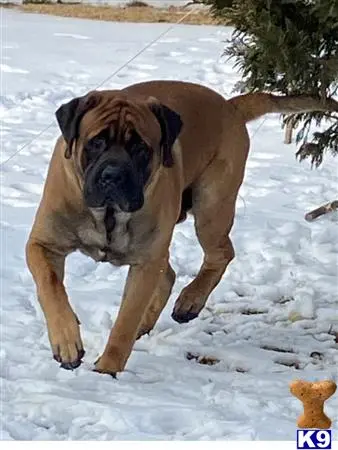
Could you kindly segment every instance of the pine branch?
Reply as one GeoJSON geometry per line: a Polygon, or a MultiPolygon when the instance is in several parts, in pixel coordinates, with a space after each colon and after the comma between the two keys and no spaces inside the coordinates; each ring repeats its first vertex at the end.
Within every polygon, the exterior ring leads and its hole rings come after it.
{"type": "MultiPolygon", "coordinates": [[[[233,0],[230,9],[226,0],[208,0],[213,6],[212,13],[227,17],[235,25],[235,30],[224,53],[228,58],[233,59],[235,67],[242,73],[242,80],[234,87],[241,92],[264,90],[279,94],[316,96],[323,99],[332,98],[338,93],[338,0],[307,1],[309,0],[285,0],[278,2],[267,0],[233,0]]],[[[334,156],[338,155],[338,115],[329,113],[330,107],[327,112],[299,114],[291,116],[295,125],[302,127],[296,138],[296,143],[302,143],[296,155],[299,161],[310,158],[313,166],[318,167],[322,162],[325,154],[329,152],[334,156]],[[310,132],[313,126],[319,127],[324,121],[328,124],[324,131],[314,133],[311,139],[310,132]]]]}

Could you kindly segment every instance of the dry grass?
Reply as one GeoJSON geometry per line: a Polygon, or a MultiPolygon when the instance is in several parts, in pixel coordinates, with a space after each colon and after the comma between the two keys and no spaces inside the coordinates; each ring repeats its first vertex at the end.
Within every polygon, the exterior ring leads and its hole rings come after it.
{"type": "Polygon", "coordinates": [[[200,355],[189,352],[186,353],[186,358],[189,360],[196,360],[199,364],[206,365],[214,365],[219,363],[221,361],[220,360],[214,357],[200,355]]]}
{"type": "MultiPolygon", "coordinates": [[[[102,6],[96,6],[81,4],[35,4],[31,3],[12,7],[28,13],[36,13],[67,17],[120,22],[167,23],[175,23],[189,11],[181,7],[157,8],[149,6],[126,6],[122,7],[102,6]]],[[[205,10],[197,10],[193,12],[181,22],[185,24],[206,25],[218,24],[217,20],[211,16],[209,12],[205,10]]]]}

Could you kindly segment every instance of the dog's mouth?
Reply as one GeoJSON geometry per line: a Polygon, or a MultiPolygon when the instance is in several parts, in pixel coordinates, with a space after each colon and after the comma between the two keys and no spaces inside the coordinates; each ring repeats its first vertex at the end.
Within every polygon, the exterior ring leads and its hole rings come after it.
{"type": "Polygon", "coordinates": [[[143,194],[142,196],[134,197],[129,199],[123,198],[121,196],[109,195],[105,200],[103,206],[107,207],[112,208],[117,211],[127,212],[129,213],[133,213],[139,210],[143,207],[144,201],[143,194]]]}

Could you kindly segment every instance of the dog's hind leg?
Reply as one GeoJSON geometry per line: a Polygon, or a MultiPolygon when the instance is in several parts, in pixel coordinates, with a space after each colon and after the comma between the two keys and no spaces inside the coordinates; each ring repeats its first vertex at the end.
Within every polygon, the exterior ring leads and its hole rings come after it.
{"type": "Polygon", "coordinates": [[[220,216],[220,206],[217,210],[217,215],[213,211],[213,217],[195,217],[196,223],[196,232],[200,243],[204,251],[204,260],[197,276],[190,284],[183,289],[175,304],[172,318],[179,323],[187,322],[197,317],[205,305],[210,294],[219,282],[229,264],[235,255],[232,243],[229,237],[229,233],[231,229],[233,220],[234,205],[233,201],[222,205],[222,219],[220,216]]]}
{"type": "Polygon", "coordinates": [[[195,219],[195,226],[198,239],[204,251],[204,260],[197,276],[190,284],[183,289],[175,304],[172,317],[176,322],[183,323],[196,318],[205,305],[210,294],[220,281],[228,265],[235,255],[232,243],[229,236],[234,220],[236,198],[244,175],[244,163],[235,170],[231,164],[226,164],[225,160],[215,160],[204,174],[195,189],[192,213],[193,212],[195,219]]]}
{"type": "Polygon", "coordinates": [[[138,333],[137,339],[143,335],[149,333],[154,327],[170,296],[175,280],[176,276],[174,271],[169,263],[168,265],[167,271],[162,275],[160,283],[156,290],[144,315],[138,333]]]}

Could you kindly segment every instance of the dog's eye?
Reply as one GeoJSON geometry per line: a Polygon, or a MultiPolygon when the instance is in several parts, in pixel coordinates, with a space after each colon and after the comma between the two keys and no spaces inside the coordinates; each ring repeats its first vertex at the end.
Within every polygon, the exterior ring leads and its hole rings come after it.
{"type": "Polygon", "coordinates": [[[147,143],[135,132],[134,132],[131,137],[127,145],[127,150],[130,156],[138,168],[143,168],[148,165],[151,158],[151,150],[147,143]]]}
{"type": "Polygon", "coordinates": [[[144,143],[136,146],[134,153],[134,155],[132,155],[132,157],[136,164],[139,168],[144,168],[149,164],[151,157],[151,149],[147,146],[148,145],[144,143]]]}
{"type": "Polygon", "coordinates": [[[102,136],[96,136],[89,141],[89,146],[94,149],[96,150],[100,150],[104,149],[106,143],[106,139],[102,136]]]}
{"type": "Polygon", "coordinates": [[[98,135],[88,141],[86,148],[87,153],[90,158],[93,158],[97,156],[104,151],[104,150],[106,146],[106,140],[104,136],[102,136],[98,135]]]}
{"type": "Polygon", "coordinates": [[[129,150],[130,154],[132,154],[132,155],[137,153],[144,152],[148,151],[148,147],[146,143],[143,140],[139,139],[135,139],[130,143],[129,150]]]}

